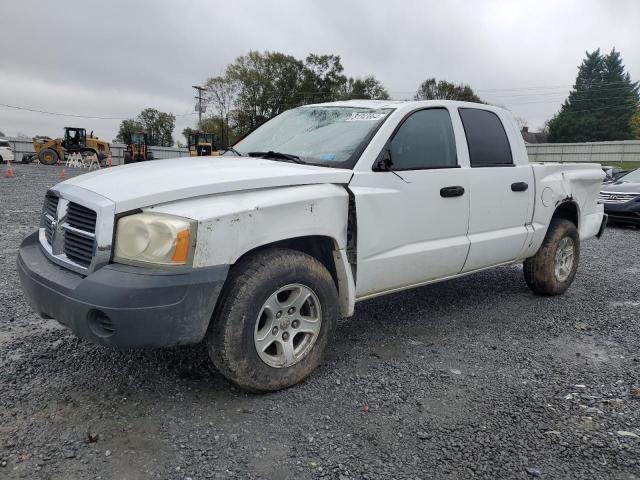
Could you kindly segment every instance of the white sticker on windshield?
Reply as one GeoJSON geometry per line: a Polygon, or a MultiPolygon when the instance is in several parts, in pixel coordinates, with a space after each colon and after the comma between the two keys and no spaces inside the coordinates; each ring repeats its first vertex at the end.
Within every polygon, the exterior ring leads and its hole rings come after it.
{"type": "Polygon", "coordinates": [[[388,114],[384,113],[362,112],[353,112],[350,117],[345,120],[348,121],[375,121],[379,120],[383,118],[388,114]]]}

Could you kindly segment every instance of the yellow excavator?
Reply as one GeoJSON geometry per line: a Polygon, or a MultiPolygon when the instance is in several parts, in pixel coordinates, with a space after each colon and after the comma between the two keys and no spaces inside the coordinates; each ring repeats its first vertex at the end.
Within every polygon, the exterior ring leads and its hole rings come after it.
{"type": "Polygon", "coordinates": [[[124,163],[126,164],[154,159],[153,153],[149,148],[148,141],[148,137],[146,133],[133,133],[131,136],[131,140],[124,152],[124,163]]]}
{"type": "Polygon", "coordinates": [[[38,136],[31,138],[35,153],[31,155],[23,155],[22,162],[29,163],[36,159],[41,163],[47,165],[55,165],[60,161],[64,161],[67,154],[78,153],[84,157],[95,155],[100,164],[104,164],[110,153],[110,143],[93,136],[93,130],[88,137],[85,129],[76,127],[65,127],[64,138],[53,139],[45,136],[38,136]]]}
{"type": "Polygon", "coordinates": [[[217,143],[217,135],[210,133],[194,132],[189,134],[188,139],[188,148],[191,156],[206,156],[217,155],[218,146],[217,143]]]}

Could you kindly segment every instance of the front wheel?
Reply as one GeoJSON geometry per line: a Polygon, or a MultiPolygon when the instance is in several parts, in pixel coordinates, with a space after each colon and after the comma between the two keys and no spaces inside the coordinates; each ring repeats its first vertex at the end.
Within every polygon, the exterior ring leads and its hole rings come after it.
{"type": "Polygon", "coordinates": [[[572,283],[577,270],[580,253],[580,242],[577,228],[572,222],[562,219],[552,219],[542,245],[536,255],[524,261],[524,274],[525,280],[530,289],[536,293],[544,295],[558,295],[564,293],[572,283]]]}
{"type": "Polygon", "coordinates": [[[208,346],[209,354],[216,368],[228,379],[242,388],[253,391],[273,391],[288,387],[302,381],[319,365],[335,326],[338,314],[338,298],[335,284],[328,270],[315,258],[299,251],[284,249],[269,249],[252,255],[238,263],[230,273],[208,334],[208,346]]]}
{"type": "Polygon", "coordinates": [[[49,148],[47,148],[40,151],[38,155],[38,159],[41,164],[52,166],[57,164],[59,160],[58,154],[56,150],[49,148]]]}

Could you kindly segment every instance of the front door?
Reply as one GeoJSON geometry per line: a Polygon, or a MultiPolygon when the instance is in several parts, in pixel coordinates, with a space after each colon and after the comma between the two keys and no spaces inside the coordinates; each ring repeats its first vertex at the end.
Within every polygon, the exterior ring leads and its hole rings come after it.
{"type": "Polygon", "coordinates": [[[392,162],[392,171],[355,172],[349,187],[354,195],[357,213],[357,252],[356,297],[361,298],[392,290],[418,285],[434,279],[456,274],[462,269],[469,250],[467,234],[469,218],[469,184],[465,173],[458,163],[455,138],[449,112],[444,108],[430,108],[415,111],[406,117],[388,142],[386,150],[392,162]]]}

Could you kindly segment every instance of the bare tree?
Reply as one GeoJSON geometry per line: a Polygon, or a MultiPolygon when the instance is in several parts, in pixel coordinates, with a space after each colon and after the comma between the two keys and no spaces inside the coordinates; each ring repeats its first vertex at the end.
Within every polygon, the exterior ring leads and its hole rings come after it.
{"type": "Polygon", "coordinates": [[[482,100],[477,96],[469,85],[461,84],[457,85],[447,81],[443,80],[438,81],[434,78],[430,78],[421,83],[414,97],[414,100],[431,100],[435,99],[454,100],[482,103],[482,100]]]}
{"type": "Polygon", "coordinates": [[[228,146],[229,140],[229,124],[230,114],[234,107],[235,100],[239,90],[239,86],[237,82],[226,75],[210,78],[208,79],[205,85],[207,98],[207,102],[210,103],[223,123],[223,128],[221,128],[222,142],[223,146],[228,146]],[[226,144],[225,141],[225,132],[226,134],[226,144]]]}

